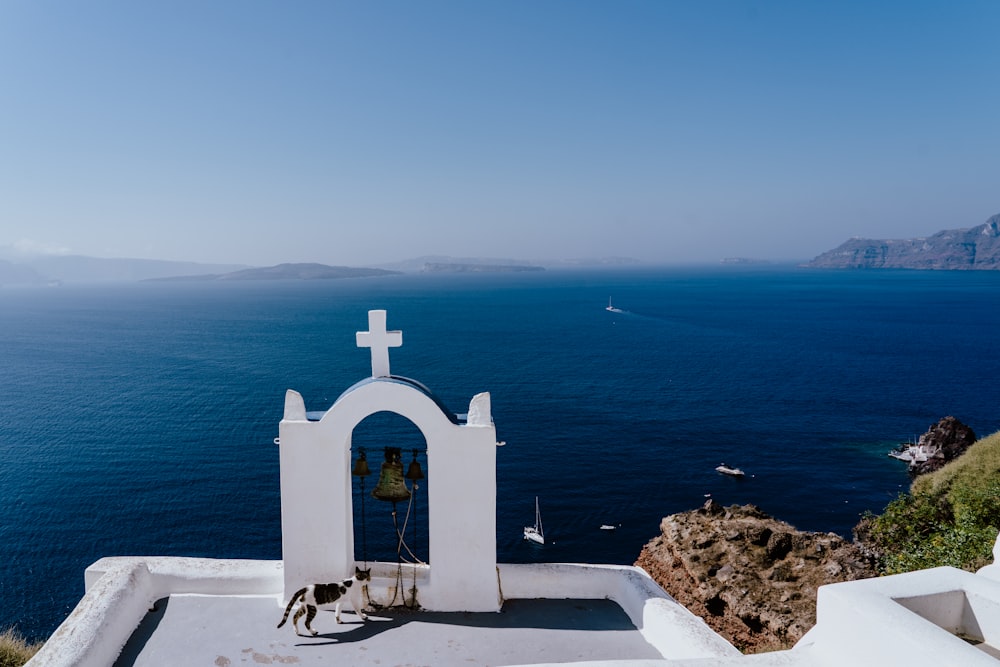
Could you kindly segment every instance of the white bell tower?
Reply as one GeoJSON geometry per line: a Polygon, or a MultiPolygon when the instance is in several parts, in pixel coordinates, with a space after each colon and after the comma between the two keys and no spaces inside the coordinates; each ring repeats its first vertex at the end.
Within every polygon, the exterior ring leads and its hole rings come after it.
{"type": "Polygon", "coordinates": [[[356,345],[371,349],[372,375],[347,389],[318,421],[310,420],[301,394],[287,390],[283,418],[279,425],[282,538],[285,598],[306,584],[337,581],[354,574],[354,514],[351,491],[352,433],[358,424],[373,413],[389,411],[410,420],[426,439],[428,468],[432,471],[432,482],[427,484],[429,569],[417,597],[422,608],[435,611],[497,611],[501,605],[496,564],[496,432],[492,421],[489,393],[481,393],[471,398],[468,415],[462,418],[447,411],[436,397],[419,382],[389,374],[389,348],[402,346],[402,332],[386,330],[386,311],[369,311],[369,331],[357,332],[356,345]]]}

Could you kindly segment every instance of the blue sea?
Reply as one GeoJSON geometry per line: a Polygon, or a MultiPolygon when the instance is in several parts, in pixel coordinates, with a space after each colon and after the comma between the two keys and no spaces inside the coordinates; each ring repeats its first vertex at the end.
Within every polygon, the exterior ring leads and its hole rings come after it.
{"type": "MultiPolygon", "coordinates": [[[[0,623],[37,639],[49,635],[82,596],[84,568],[107,555],[176,555],[276,559],[282,556],[277,435],[286,388],[299,390],[309,410],[324,411],[349,386],[370,374],[370,352],[355,346],[354,332],[367,329],[367,310],[387,309],[389,328],[403,330],[403,346],[391,350],[391,372],[425,383],[453,412],[464,413],[473,394],[490,391],[498,437],[498,557],[501,562],[580,561],[631,564],[667,514],[699,507],[709,495],[723,504],[752,503],[799,528],[848,534],[864,510],[879,511],[910,483],[904,465],[885,456],[896,443],[913,439],[944,415],[955,415],[982,436],[1000,430],[1000,272],[829,272],[786,267],[720,267],[716,268],[469,275],[412,275],[316,282],[149,283],[0,290],[0,623]],[[532,523],[538,496],[548,543],[541,547],[522,540],[522,526],[532,523]],[[713,468],[723,461],[747,471],[743,480],[720,476],[713,468]],[[607,312],[609,297],[624,313],[607,312]]],[[[427,558],[425,492],[433,480],[418,430],[397,415],[376,415],[357,427],[353,444],[367,448],[376,475],[383,445],[401,446],[407,464],[414,448],[426,474],[405,532],[409,548],[427,558]]],[[[367,479],[365,515],[356,517],[358,559],[396,561],[390,506],[370,498],[374,476],[367,479]]],[[[355,478],[356,513],[360,513],[360,481],[355,478]]]]}

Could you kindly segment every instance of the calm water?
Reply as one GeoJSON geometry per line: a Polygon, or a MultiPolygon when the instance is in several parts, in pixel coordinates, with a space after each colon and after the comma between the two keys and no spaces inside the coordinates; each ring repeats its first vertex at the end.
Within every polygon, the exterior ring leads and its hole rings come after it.
{"type": "MultiPolygon", "coordinates": [[[[723,504],[751,502],[800,528],[848,533],[864,509],[879,510],[908,483],[904,466],[884,456],[890,446],[918,435],[941,416],[954,414],[983,436],[1000,429],[997,382],[1000,377],[1000,272],[829,272],[769,268],[465,276],[410,276],[330,282],[163,284],[0,290],[0,627],[16,624],[28,636],[47,637],[83,594],[83,570],[100,556],[142,554],[278,559],[281,555],[277,433],[286,388],[300,390],[310,410],[325,410],[347,386],[370,374],[369,352],[354,347],[354,331],[367,329],[367,309],[387,308],[389,328],[404,330],[404,346],[391,351],[392,372],[424,382],[455,412],[465,412],[474,393],[491,391],[498,438],[508,443],[498,451],[498,554],[501,562],[576,561],[631,563],[666,514],[700,506],[708,493],[723,504]],[[549,544],[539,547],[521,540],[521,526],[533,522],[534,496],[539,495],[549,544]],[[713,471],[723,461],[748,471],[745,481],[724,478],[713,471]],[[625,314],[605,312],[609,295],[625,314]],[[616,532],[598,531],[601,523],[622,524],[616,532]]],[[[382,444],[424,448],[419,432],[401,418],[376,416],[358,425],[354,445],[368,447],[377,465],[382,444]]],[[[368,498],[357,558],[396,560],[389,507],[368,498]]],[[[406,530],[416,555],[426,557],[426,518],[418,491],[416,513],[406,530]]]]}

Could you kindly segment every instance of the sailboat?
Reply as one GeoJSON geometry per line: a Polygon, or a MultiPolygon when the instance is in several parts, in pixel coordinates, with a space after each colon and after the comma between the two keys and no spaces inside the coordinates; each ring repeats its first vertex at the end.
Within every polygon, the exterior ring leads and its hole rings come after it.
{"type": "Polygon", "coordinates": [[[620,309],[616,307],[613,306],[612,303],[611,297],[609,297],[609,302],[607,307],[606,308],[607,311],[615,313],[620,313],[625,312],[620,309]]]}
{"type": "Polygon", "coordinates": [[[538,498],[536,495],[535,503],[536,507],[535,518],[535,526],[525,526],[523,530],[524,539],[532,541],[541,544],[545,543],[543,530],[539,507],[538,498]]]}

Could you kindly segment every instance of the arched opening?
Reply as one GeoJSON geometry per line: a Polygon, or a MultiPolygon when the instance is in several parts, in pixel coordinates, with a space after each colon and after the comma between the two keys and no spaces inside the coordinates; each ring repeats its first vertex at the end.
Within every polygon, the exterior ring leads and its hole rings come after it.
{"type": "Polygon", "coordinates": [[[427,491],[430,474],[428,463],[426,438],[412,421],[394,412],[382,411],[370,415],[355,426],[351,438],[352,468],[356,469],[356,465],[361,453],[365,453],[370,474],[366,477],[352,475],[352,488],[354,556],[358,563],[377,561],[392,564],[429,564],[428,496],[427,491]],[[396,501],[380,500],[372,495],[379,484],[381,466],[387,460],[386,447],[397,449],[403,479],[393,478],[396,485],[402,484],[409,493],[409,498],[396,501]],[[423,479],[407,478],[413,461],[418,463],[423,479]]]}

